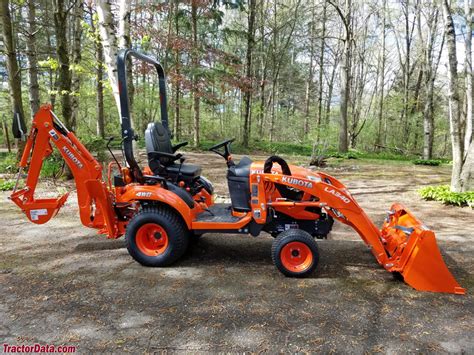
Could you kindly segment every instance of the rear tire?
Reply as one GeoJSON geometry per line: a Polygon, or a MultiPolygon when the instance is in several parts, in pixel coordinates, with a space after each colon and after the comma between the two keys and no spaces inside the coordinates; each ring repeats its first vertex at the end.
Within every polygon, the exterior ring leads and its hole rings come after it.
{"type": "Polygon", "coordinates": [[[175,212],[168,208],[146,208],[132,218],[126,229],[126,245],[129,253],[136,261],[145,266],[159,267],[169,265],[178,260],[186,251],[189,241],[189,233],[186,226],[182,220],[175,212]]]}
{"type": "Polygon", "coordinates": [[[279,234],[272,244],[272,258],[275,265],[285,276],[294,277],[305,277],[312,273],[316,268],[319,261],[319,253],[317,244],[309,233],[299,229],[290,229],[279,234]]]}

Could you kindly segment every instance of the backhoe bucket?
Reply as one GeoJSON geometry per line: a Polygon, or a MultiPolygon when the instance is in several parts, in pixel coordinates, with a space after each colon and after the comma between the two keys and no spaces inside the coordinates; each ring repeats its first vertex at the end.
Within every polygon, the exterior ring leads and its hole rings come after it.
{"type": "Polygon", "coordinates": [[[47,222],[57,214],[59,210],[64,204],[68,197],[69,193],[67,193],[62,196],[57,198],[39,199],[34,199],[30,200],[24,196],[31,190],[25,189],[16,191],[9,197],[16,205],[20,207],[30,221],[36,224],[43,224],[47,222]]]}
{"type": "Polygon", "coordinates": [[[436,242],[434,232],[430,230],[422,223],[408,210],[402,204],[394,204],[385,221],[381,230],[382,238],[386,250],[390,256],[391,261],[384,266],[388,271],[400,273],[403,277],[404,281],[417,290],[424,291],[439,292],[459,294],[465,294],[466,290],[460,286],[446,266],[436,242]]]}

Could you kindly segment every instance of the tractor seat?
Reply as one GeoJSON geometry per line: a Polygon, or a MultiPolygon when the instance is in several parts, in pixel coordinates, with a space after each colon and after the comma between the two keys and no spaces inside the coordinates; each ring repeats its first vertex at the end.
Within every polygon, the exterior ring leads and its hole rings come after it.
{"type": "Polygon", "coordinates": [[[159,152],[171,154],[175,154],[176,151],[187,143],[181,143],[175,146],[172,146],[169,131],[159,122],[153,122],[149,123],[145,132],[145,143],[148,157],[149,167],[155,175],[165,175],[171,178],[176,178],[179,171],[180,177],[186,180],[198,177],[201,173],[201,167],[197,165],[187,164],[183,163],[180,170],[180,164],[175,162],[171,158],[162,156],[157,157],[150,153],[155,152],[159,152]]]}

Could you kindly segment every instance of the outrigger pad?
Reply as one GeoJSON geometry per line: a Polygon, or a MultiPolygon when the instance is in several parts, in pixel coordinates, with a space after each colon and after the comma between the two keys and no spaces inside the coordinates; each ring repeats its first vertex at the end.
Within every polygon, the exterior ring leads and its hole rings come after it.
{"type": "Polygon", "coordinates": [[[430,230],[411,213],[407,208],[400,204],[394,204],[383,226],[381,232],[385,247],[393,262],[384,267],[389,271],[401,273],[405,282],[417,290],[423,291],[440,292],[458,294],[465,294],[466,290],[460,286],[446,266],[436,242],[435,233],[430,230]]]}

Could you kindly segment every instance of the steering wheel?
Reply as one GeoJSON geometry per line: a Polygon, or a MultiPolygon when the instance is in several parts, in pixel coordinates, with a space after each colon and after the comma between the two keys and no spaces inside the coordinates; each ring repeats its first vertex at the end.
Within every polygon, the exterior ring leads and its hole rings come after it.
{"type": "Polygon", "coordinates": [[[274,163],[276,163],[280,165],[282,172],[283,175],[287,175],[292,176],[291,171],[286,161],[282,158],[278,156],[271,156],[265,161],[264,166],[264,173],[267,174],[271,173],[271,170],[274,163]]]}
{"type": "Polygon", "coordinates": [[[229,159],[231,155],[230,150],[230,145],[234,140],[235,142],[235,138],[231,138],[233,139],[228,139],[213,146],[209,148],[209,151],[211,151],[223,157],[226,161],[228,165],[232,163],[231,159],[230,161],[229,159]],[[224,152],[219,151],[220,147],[221,148],[224,147],[224,152]]]}
{"type": "Polygon", "coordinates": [[[235,142],[235,138],[231,138],[233,139],[228,139],[213,146],[209,148],[210,151],[214,151],[222,147],[227,145],[228,144],[233,142],[234,140],[235,142]]]}

